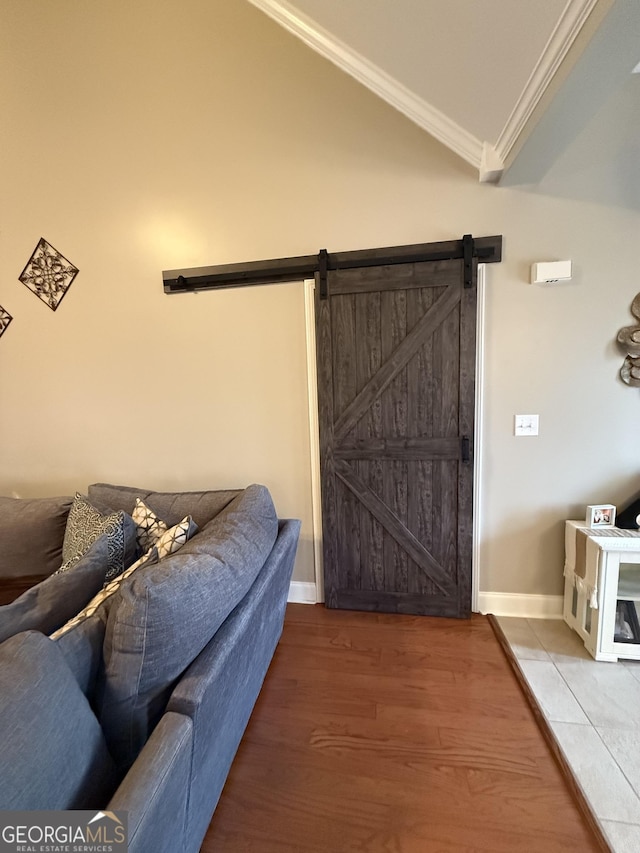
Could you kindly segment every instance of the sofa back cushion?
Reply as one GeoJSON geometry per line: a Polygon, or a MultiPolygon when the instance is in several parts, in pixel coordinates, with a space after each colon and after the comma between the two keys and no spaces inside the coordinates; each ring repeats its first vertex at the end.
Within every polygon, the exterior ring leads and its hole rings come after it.
{"type": "Polygon", "coordinates": [[[203,527],[237,496],[242,490],[197,491],[185,492],[161,492],[125,486],[98,483],[88,486],[88,497],[91,502],[115,510],[123,510],[130,515],[133,513],[136,498],[140,498],[171,528],[187,515],[191,516],[199,528],[203,527]]]}
{"type": "Polygon", "coordinates": [[[99,724],[55,643],[37,631],[18,634],[0,645],[0,729],[2,744],[2,772],[0,776],[0,810],[25,810],[92,809],[104,807],[117,785],[115,766],[108,752],[99,724]]]}
{"type": "Polygon", "coordinates": [[[210,640],[227,616],[247,593],[272,549],[277,536],[278,520],[269,492],[264,486],[252,485],[237,496],[177,553],[150,567],[141,569],[120,591],[109,613],[104,644],[104,680],[96,692],[96,708],[111,752],[122,770],[126,770],[135,759],[162,714],[175,681],[210,640]]]}
{"type": "Polygon", "coordinates": [[[81,559],[65,571],[52,574],[44,580],[26,591],[12,603],[0,606],[0,642],[15,634],[29,630],[37,630],[45,634],[49,634],[57,629],[84,607],[87,603],[103,586],[108,563],[108,544],[106,535],[97,539],[81,559]]]}
{"type": "Polygon", "coordinates": [[[0,578],[49,575],[58,569],[62,562],[62,548],[68,515],[72,502],[72,497],[57,497],[30,499],[24,499],[1,496],[0,501],[0,541],[2,545],[0,552],[0,578]]]}

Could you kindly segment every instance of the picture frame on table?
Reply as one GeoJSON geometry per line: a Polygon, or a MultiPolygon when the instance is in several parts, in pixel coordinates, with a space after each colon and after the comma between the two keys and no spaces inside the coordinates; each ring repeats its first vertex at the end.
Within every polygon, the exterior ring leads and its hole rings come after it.
{"type": "Polygon", "coordinates": [[[606,504],[601,505],[591,505],[587,506],[586,525],[591,528],[607,527],[611,527],[615,525],[616,509],[615,505],[606,504]]]}

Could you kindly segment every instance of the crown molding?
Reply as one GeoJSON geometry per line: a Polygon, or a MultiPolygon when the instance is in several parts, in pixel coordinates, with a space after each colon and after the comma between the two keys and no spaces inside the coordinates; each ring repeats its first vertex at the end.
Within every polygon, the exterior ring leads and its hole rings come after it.
{"type": "Polygon", "coordinates": [[[489,142],[483,142],[481,162],[479,169],[479,179],[481,183],[497,183],[500,179],[504,171],[504,162],[495,149],[489,142]]]}
{"type": "Polygon", "coordinates": [[[513,148],[576,38],[599,0],[569,0],[524,88],[495,144],[495,150],[498,158],[504,163],[513,148]]]}
{"type": "Polygon", "coordinates": [[[329,60],[369,89],[479,171],[483,164],[483,142],[371,62],[283,0],[248,0],[254,5],[325,58],[329,60]]]}

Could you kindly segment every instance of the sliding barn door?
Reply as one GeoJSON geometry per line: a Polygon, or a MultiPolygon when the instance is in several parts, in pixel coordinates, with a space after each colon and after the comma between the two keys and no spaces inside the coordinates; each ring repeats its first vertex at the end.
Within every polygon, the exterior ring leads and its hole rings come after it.
{"type": "Polygon", "coordinates": [[[329,270],[323,294],[317,287],[316,303],[323,522],[325,602],[328,607],[461,617],[471,614],[471,568],[476,298],[475,262],[465,284],[463,259],[329,270]]]}

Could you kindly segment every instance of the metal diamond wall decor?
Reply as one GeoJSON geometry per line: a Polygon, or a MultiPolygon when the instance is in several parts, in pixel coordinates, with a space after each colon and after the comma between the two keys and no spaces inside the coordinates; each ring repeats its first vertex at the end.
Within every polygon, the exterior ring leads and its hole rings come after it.
{"type": "Polygon", "coordinates": [[[24,284],[53,310],[55,311],[75,278],[79,270],[49,243],[41,237],[30,259],[19,277],[20,281],[24,284]]]}
{"type": "Polygon", "coordinates": [[[4,332],[5,332],[13,318],[1,305],[0,307],[0,338],[4,332]]]}

